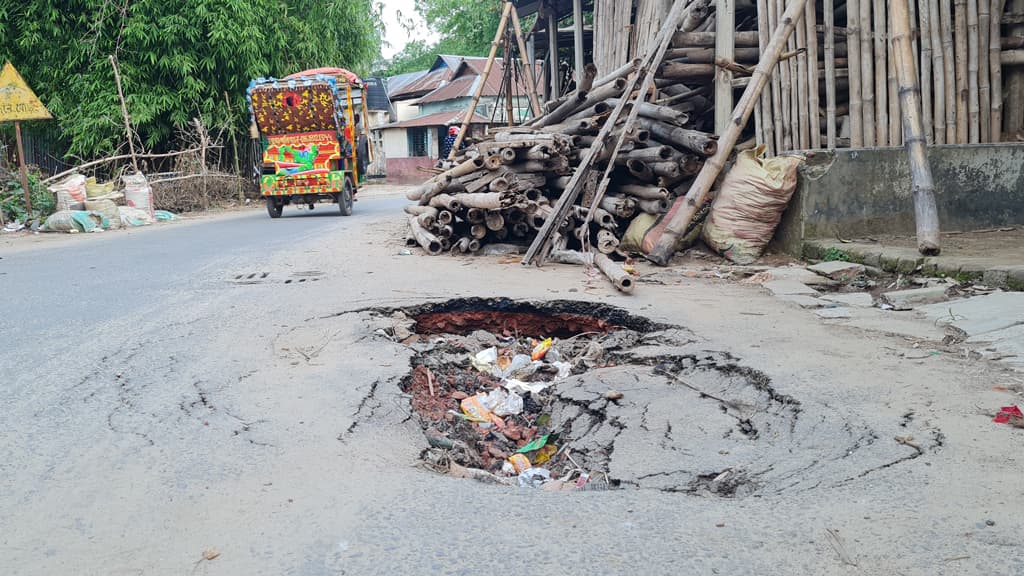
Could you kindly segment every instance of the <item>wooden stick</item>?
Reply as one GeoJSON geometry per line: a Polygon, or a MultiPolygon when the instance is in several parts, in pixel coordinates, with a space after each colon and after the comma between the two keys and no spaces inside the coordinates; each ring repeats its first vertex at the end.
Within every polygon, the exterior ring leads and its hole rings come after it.
{"type": "Polygon", "coordinates": [[[873,49],[871,12],[873,0],[860,0],[860,18],[861,62],[862,68],[861,72],[864,131],[864,147],[875,147],[877,132],[875,116],[875,103],[874,88],[875,76],[874,65],[876,56],[873,49]]]}
{"type": "Polygon", "coordinates": [[[540,116],[542,112],[540,106],[536,79],[535,75],[536,71],[535,62],[527,60],[528,53],[525,43],[517,10],[513,4],[510,10],[511,19],[518,48],[520,55],[520,60],[524,62],[526,70],[524,75],[526,81],[528,94],[533,112],[535,117],[540,116]]]}
{"type": "Polygon", "coordinates": [[[890,4],[893,27],[892,41],[896,70],[900,85],[900,96],[903,101],[902,114],[906,145],[910,166],[915,209],[918,251],[925,255],[938,255],[940,251],[939,225],[931,170],[928,162],[926,141],[924,137],[921,113],[920,94],[913,57],[910,20],[907,0],[891,0],[890,4]]]}
{"type": "MultiPolygon", "coordinates": [[[[40,183],[44,185],[48,183],[91,167],[122,160],[130,159],[132,155],[120,155],[100,159],[88,162],[82,164],[44,179],[40,183]]],[[[165,158],[201,152],[200,147],[186,150],[168,153],[156,154],[136,154],[136,158],[150,159],[165,158]]],[[[223,146],[208,146],[207,149],[221,148],[223,146]]]]}
{"type": "Polygon", "coordinates": [[[32,212],[32,208],[30,188],[28,182],[28,177],[22,137],[22,132],[20,126],[20,121],[14,121],[15,127],[16,141],[19,169],[19,177],[23,189],[27,219],[31,218],[32,212]]]}
{"type": "Polygon", "coordinates": [[[754,103],[766,84],[788,39],[800,21],[806,0],[790,0],[781,19],[780,26],[773,34],[771,41],[735,109],[733,119],[726,131],[720,135],[718,152],[708,159],[687,193],[684,205],[671,219],[648,257],[652,261],[660,265],[666,265],[675,253],[679,241],[685,234],[698,208],[704,205],[710,191],[738,140],[750,116],[754,103]]]}
{"type": "Polygon", "coordinates": [[[874,69],[875,73],[874,82],[875,124],[876,132],[875,143],[879,146],[888,146],[889,126],[888,85],[888,68],[887,64],[888,44],[886,37],[886,0],[873,0],[873,28],[872,32],[874,48],[874,69]]]}
{"type": "Polygon", "coordinates": [[[921,81],[923,112],[923,119],[926,141],[930,144],[935,143],[934,124],[935,119],[932,104],[932,90],[933,86],[932,73],[932,63],[934,56],[932,52],[931,27],[931,13],[929,0],[920,0],[921,4],[918,10],[920,32],[921,60],[921,81]]]}
{"type": "MultiPolygon", "coordinates": [[[[797,66],[798,122],[800,149],[805,150],[810,149],[810,121],[808,71],[808,60],[806,52],[801,52],[796,58],[797,66]]],[[[811,10],[807,9],[804,16],[805,25],[797,27],[794,35],[798,51],[806,47],[809,40],[817,36],[813,35],[809,38],[806,31],[806,21],[811,10]]],[[[815,71],[818,66],[814,65],[815,71]]]]}
{"type": "Polygon", "coordinates": [[[978,0],[966,0],[967,36],[967,65],[969,122],[968,131],[968,142],[974,144],[980,142],[980,127],[981,119],[980,115],[979,88],[979,15],[978,0]]]}
{"type": "Polygon", "coordinates": [[[991,87],[991,96],[990,141],[996,143],[1001,141],[1002,133],[1002,77],[1000,57],[1001,53],[1001,39],[1000,26],[1005,0],[991,0],[991,13],[989,47],[989,71],[991,87]]]}
{"type": "Polygon", "coordinates": [[[497,51],[506,30],[513,5],[509,0],[504,1],[497,31],[491,45],[490,52],[479,82],[464,118],[462,125],[447,159],[453,161],[459,150],[482,94],[488,77],[493,66],[497,51]]]}
{"type": "MultiPolygon", "coordinates": [[[[775,153],[777,154],[787,149],[785,143],[785,125],[783,111],[788,103],[784,103],[782,92],[782,82],[780,76],[782,71],[780,66],[779,73],[771,75],[772,121],[775,140],[775,153]]],[[[770,38],[777,26],[777,9],[776,0],[764,0],[767,6],[768,37],[770,38]]],[[[766,39],[765,48],[770,40],[766,39]]]]}
{"type": "MultiPolygon", "coordinates": [[[[810,139],[809,144],[811,149],[821,149],[821,141],[819,83],[818,56],[818,49],[816,29],[816,10],[812,8],[805,11],[807,52],[806,57],[808,76],[807,80],[808,90],[808,104],[810,139]]],[[[823,0],[827,3],[832,0],[823,0]]]]}
{"type": "Polygon", "coordinates": [[[608,258],[604,253],[599,252],[594,254],[594,264],[600,271],[606,275],[619,291],[629,294],[633,291],[634,285],[631,276],[617,263],[608,258]]]}
{"type": "Polygon", "coordinates": [[[860,2],[869,0],[849,0],[847,4],[848,30],[847,44],[848,48],[849,91],[849,105],[850,143],[851,147],[858,148],[864,146],[864,125],[862,95],[862,89],[861,37],[860,2]]]}
{"type": "Polygon", "coordinates": [[[134,145],[134,139],[129,115],[127,110],[125,98],[122,89],[120,74],[116,56],[111,53],[109,60],[112,66],[114,74],[116,87],[119,99],[129,147],[130,155],[135,173],[139,173],[139,168],[134,145]]]}
{"type": "Polygon", "coordinates": [[[968,60],[967,15],[966,0],[954,0],[954,32],[955,52],[954,50],[957,121],[957,144],[965,144],[969,142],[969,126],[970,120],[969,115],[968,60]]]}
{"type": "Polygon", "coordinates": [[[409,226],[412,234],[417,243],[427,251],[430,255],[437,255],[442,251],[443,247],[439,239],[421,226],[416,217],[409,218],[409,226]]]}
{"type": "Polygon", "coordinates": [[[942,46],[942,52],[946,55],[943,62],[944,70],[944,76],[946,123],[946,134],[945,143],[950,144],[958,143],[957,134],[958,111],[957,102],[956,65],[954,50],[954,35],[952,13],[952,0],[940,0],[940,11],[942,46]]]}

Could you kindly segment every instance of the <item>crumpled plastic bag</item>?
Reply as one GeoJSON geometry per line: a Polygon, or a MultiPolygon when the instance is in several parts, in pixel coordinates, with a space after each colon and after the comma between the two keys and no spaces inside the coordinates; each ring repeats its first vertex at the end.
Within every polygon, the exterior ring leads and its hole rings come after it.
{"type": "Polygon", "coordinates": [[[514,392],[507,392],[499,388],[491,391],[482,402],[483,406],[494,414],[500,417],[515,415],[522,413],[524,405],[524,399],[514,392]]]}
{"type": "Polygon", "coordinates": [[[520,487],[542,488],[543,484],[551,480],[550,472],[547,469],[534,467],[522,471],[518,477],[518,482],[520,487]]]}
{"type": "Polygon", "coordinates": [[[541,392],[551,386],[553,383],[545,382],[539,382],[529,383],[514,379],[506,379],[501,385],[511,392],[515,392],[536,394],[541,392]]]}
{"type": "Polygon", "coordinates": [[[492,347],[479,352],[470,358],[473,366],[476,369],[480,372],[489,373],[494,369],[498,359],[497,349],[496,347],[492,347]]]}

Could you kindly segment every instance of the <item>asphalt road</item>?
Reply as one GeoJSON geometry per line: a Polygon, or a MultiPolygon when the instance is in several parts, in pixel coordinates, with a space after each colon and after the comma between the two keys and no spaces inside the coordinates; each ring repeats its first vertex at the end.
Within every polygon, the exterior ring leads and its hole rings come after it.
{"type": "MultiPolygon", "coordinates": [[[[524,268],[492,258],[404,256],[402,198],[365,198],[346,219],[327,206],[271,221],[261,209],[123,232],[8,243],[0,248],[0,575],[157,575],[512,574],[1022,574],[1019,436],[970,410],[1006,400],[991,387],[1012,382],[1004,373],[944,356],[910,361],[886,351],[908,344],[900,337],[837,328],[745,286],[681,278],[643,284],[627,299],[575,267],[524,268]],[[653,489],[558,494],[496,486],[436,475],[417,464],[425,442],[397,383],[408,373],[412,350],[373,336],[387,321],[363,309],[474,295],[535,299],[575,298],[612,303],[689,329],[696,347],[727,352],[770,377],[775,391],[801,400],[799,449],[832,454],[793,470],[791,486],[734,499],[653,489]],[[926,453],[910,460],[911,449],[890,439],[912,435],[926,453]],[[843,560],[826,528],[835,531],[855,567],[843,560]],[[857,430],[857,444],[844,449],[844,431],[857,430]]],[[[638,386],[623,401],[623,442],[616,445],[614,465],[657,466],[661,449],[640,433],[658,429],[632,409],[646,392],[638,386]]],[[[662,404],[681,461],[703,450],[700,417],[685,417],[675,396],[662,404]]],[[[786,459],[784,447],[767,437],[765,456],[786,459]]]]}

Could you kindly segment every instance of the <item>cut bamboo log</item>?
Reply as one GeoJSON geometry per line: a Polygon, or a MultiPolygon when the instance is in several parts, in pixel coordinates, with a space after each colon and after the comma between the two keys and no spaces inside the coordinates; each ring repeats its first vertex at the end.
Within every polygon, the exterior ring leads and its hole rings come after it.
{"type": "Polygon", "coordinates": [[[443,250],[442,245],[439,239],[421,226],[416,217],[409,218],[409,226],[413,237],[419,245],[431,255],[437,255],[443,250]]]}
{"type": "Polygon", "coordinates": [[[926,140],[924,136],[919,91],[913,57],[910,19],[907,0],[891,0],[890,6],[893,25],[893,35],[892,42],[896,68],[900,86],[900,96],[903,100],[902,115],[906,146],[910,164],[916,221],[918,251],[925,255],[938,255],[940,250],[939,224],[931,170],[928,162],[926,140]]]}
{"type": "Polygon", "coordinates": [[[495,231],[499,230],[505,227],[505,220],[503,215],[497,211],[487,211],[485,218],[485,225],[488,230],[495,231]]]}
{"type": "Polygon", "coordinates": [[[737,104],[732,120],[727,130],[720,136],[718,152],[708,159],[687,193],[684,206],[673,215],[648,257],[655,264],[666,265],[675,252],[679,241],[684,235],[698,208],[704,205],[711,188],[723,168],[751,114],[754,102],[760,95],[789,37],[801,19],[806,0],[790,0],[780,21],[778,29],[774,32],[762,59],[755,70],[750,83],[737,104]]]}
{"type": "Polygon", "coordinates": [[[860,14],[861,61],[862,113],[864,125],[864,146],[871,147],[876,146],[877,138],[875,88],[875,56],[873,47],[872,4],[873,0],[859,0],[860,14]]]}
{"type": "Polygon", "coordinates": [[[486,217],[486,211],[482,209],[478,208],[469,208],[466,212],[465,216],[465,220],[470,223],[475,224],[484,222],[486,217]]]}
{"type": "Polygon", "coordinates": [[[944,62],[944,76],[946,123],[946,136],[945,143],[950,144],[958,143],[957,133],[958,113],[956,71],[957,65],[954,47],[954,30],[952,12],[952,0],[940,0],[940,10],[942,49],[945,55],[944,62]]]}
{"type": "MultiPolygon", "coordinates": [[[[734,61],[736,45],[734,38],[736,31],[735,21],[736,13],[736,0],[715,0],[716,29],[716,56],[727,61],[734,61]]],[[[732,72],[726,68],[720,67],[714,71],[714,124],[715,132],[719,133],[726,128],[733,105],[732,72]]],[[[691,11],[690,16],[698,16],[695,11],[691,11]]],[[[686,27],[686,20],[682,26],[686,27]]]]}
{"type": "Polygon", "coordinates": [[[991,0],[991,14],[989,48],[989,72],[991,88],[991,95],[990,142],[1000,142],[1002,135],[1002,105],[1003,99],[1002,88],[1001,43],[1000,22],[1006,0],[991,0]]]}
{"type": "MultiPolygon", "coordinates": [[[[787,123],[784,111],[788,109],[788,101],[784,97],[783,87],[784,83],[782,79],[783,67],[780,67],[777,73],[772,75],[771,82],[772,114],[773,128],[775,138],[776,154],[791,148],[787,147],[787,123]]],[[[767,10],[768,34],[770,38],[778,24],[778,7],[777,0],[766,0],[767,10]]]]}
{"type": "Polygon", "coordinates": [[[955,46],[954,57],[955,63],[956,111],[957,115],[956,124],[957,136],[956,143],[966,145],[969,141],[969,106],[968,65],[967,14],[966,0],[953,0],[954,12],[954,40],[955,46]]]}
{"type": "Polygon", "coordinates": [[[597,240],[596,247],[601,254],[612,254],[618,249],[620,242],[613,232],[605,229],[602,229],[597,232],[597,240]]]}
{"type": "Polygon", "coordinates": [[[463,207],[468,208],[476,208],[486,210],[491,210],[505,208],[509,207],[515,204],[516,196],[515,194],[504,192],[493,192],[491,193],[478,193],[472,194],[468,193],[460,194],[456,197],[463,207]]]}
{"type": "Polygon", "coordinates": [[[437,224],[442,225],[447,225],[451,223],[455,220],[454,214],[447,210],[439,210],[437,218],[437,224]]]}
{"type": "Polygon", "coordinates": [[[887,65],[887,86],[888,92],[887,99],[889,107],[888,118],[889,119],[887,140],[889,146],[902,146],[902,138],[900,106],[898,90],[898,82],[896,77],[893,50],[890,40],[891,36],[891,19],[887,19],[886,39],[887,65]]]}
{"type": "Polygon", "coordinates": [[[975,144],[980,142],[980,99],[978,78],[979,70],[979,25],[978,0],[966,0],[967,53],[968,107],[968,143],[975,144]]]}
{"type": "Polygon", "coordinates": [[[932,65],[934,56],[932,52],[931,13],[929,0],[920,0],[920,5],[918,9],[918,22],[920,33],[920,71],[922,98],[922,117],[927,144],[935,144],[935,114],[932,104],[932,90],[933,86],[932,71],[932,65]]]}
{"type": "MultiPolygon", "coordinates": [[[[1006,135],[1009,141],[1019,141],[1024,140],[1024,67],[1013,65],[1008,67],[1003,72],[1004,77],[1002,81],[1005,99],[1005,104],[1003,108],[1003,118],[1002,133],[1006,135]]],[[[1021,48],[1020,44],[1024,39],[1024,21],[1020,20],[1024,12],[1024,0],[1008,0],[1009,6],[1006,13],[1001,16],[1008,21],[1007,25],[1010,41],[1004,50],[1015,50],[1021,48]],[[1015,41],[1019,44],[1015,48],[1011,47],[1015,41]]],[[[1015,57],[1009,57],[1010,61],[1014,61],[1015,57]]],[[[1004,60],[1001,55],[1000,62],[1004,60]]]]}
{"type": "Polygon", "coordinates": [[[636,123],[644,129],[649,131],[652,136],[659,141],[675,144],[697,153],[707,156],[713,155],[717,149],[717,143],[713,135],[698,131],[681,128],[646,118],[639,118],[636,123]]]}
{"type": "MultiPolygon", "coordinates": [[[[671,45],[675,48],[704,47],[711,47],[715,46],[716,36],[715,32],[676,32],[673,37],[671,45]]],[[[735,34],[734,42],[737,47],[754,47],[758,46],[757,31],[740,31],[735,34]]]]}
{"type": "Polygon", "coordinates": [[[618,186],[618,192],[635,197],[639,199],[650,200],[662,200],[669,198],[669,192],[666,188],[652,185],[640,185],[626,184],[618,186]]]}
{"type": "Polygon", "coordinates": [[[634,286],[632,278],[619,264],[613,261],[605,254],[599,252],[594,254],[594,264],[601,272],[605,274],[616,288],[623,293],[632,293],[634,286]]]}
{"type": "Polygon", "coordinates": [[[421,205],[427,205],[431,197],[442,192],[451,182],[450,176],[443,175],[436,177],[428,181],[422,185],[407,192],[406,197],[410,200],[418,200],[421,205]]]}
{"type": "Polygon", "coordinates": [[[455,213],[459,212],[463,207],[459,199],[462,195],[456,196],[445,194],[439,194],[432,197],[429,202],[431,207],[432,206],[439,209],[445,209],[455,213]]]}
{"type": "Polygon", "coordinates": [[[848,34],[847,43],[851,48],[848,55],[849,63],[849,88],[850,142],[852,147],[857,148],[864,146],[864,132],[865,122],[863,116],[862,93],[862,65],[860,56],[861,52],[859,48],[861,44],[860,2],[870,0],[849,0],[847,5],[848,25],[848,34]]]}
{"type": "MultiPolygon", "coordinates": [[[[687,113],[678,111],[670,107],[644,102],[639,103],[639,116],[682,127],[688,124],[690,119],[687,113]]],[[[619,99],[612,98],[604,102],[611,107],[618,105],[619,99]]]]}

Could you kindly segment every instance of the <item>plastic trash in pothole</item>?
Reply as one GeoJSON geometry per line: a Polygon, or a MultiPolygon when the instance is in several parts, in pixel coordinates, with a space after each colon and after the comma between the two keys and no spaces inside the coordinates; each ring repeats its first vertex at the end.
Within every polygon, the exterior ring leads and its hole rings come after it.
{"type": "Polygon", "coordinates": [[[489,483],[554,491],[640,488],[732,498],[840,486],[923,455],[942,445],[942,433],[933,429],[912,430],[920,440],[909,445],[894,440],[917,422],[880,426],[871,418],[812,399],[798,399],[776,388],[766,374],[743,365],[729,352],[710,350],[685,328],[661,324],[608,305],[570,301],[536,303],[499,299],[459,299],[420,306],[374,311],[392,325],[376,333],[414,351],[410,373],[399,383],[425,436],[422,463],[436,472],[489,483]]]}

